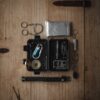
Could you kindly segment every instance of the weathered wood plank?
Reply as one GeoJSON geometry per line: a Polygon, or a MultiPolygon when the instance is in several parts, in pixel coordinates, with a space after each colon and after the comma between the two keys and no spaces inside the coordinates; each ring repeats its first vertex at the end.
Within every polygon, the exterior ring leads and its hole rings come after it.
{"type": "Polygon", "coordinates": [[[100,98],[100,66],[99,68],[100,64],[100,44],[99,46],[100,42],[100,9],[99,11],[100,7],[100,1],[98,0],[91,0],[92,2],[92,7],[90,9],[86,9],[85,24],[86,29],[85,32],[85,65],[87,68],[85,76],[85,90],[86,100],[99,100],[100,98]]]}
{"type": "MultiPolygon", "coordinates": [[[[21,96],[22,100],[72,100],[83,100],[84,92],[84,37],[83,24],[84,26],[83,19],[83,9],[81,8],[66,8],[60,7],[60,8],[53,5],[52,4],[51,0],[0,0],[0,47],[8,47],[11,51],[7,54],[3,54],[5,55],[0,54],[0,100],[17,100],[15,95],[12,89],[13,86],[15,86],[16,90],[19,89],[21,96]],[[22,83],[20,79],[22,75],[26,76],[30,76],[34,74],[29,72],[28,72],[22,63],[22,59],[26,57],[26,53],[23,52],[23,45],[25,45],[28,39],[34,37],[29,36],[27,37],[23,37],[21,33],[22,29],[20,25],[22,21],[26,21],[30,23],[32,22],[36,23],[38,22],[44,24],[46,20],[57,21],[70,21],[72,22],[74,27],[78,32],[79,33],[77,38],[79,39],[79,63],[78,70],[80,74],[80,76],[79,80],[74,80],[69,83],[29,83],[22,83]]],[[[72,72],[64,73],[57,73],[51,72],[53,73],[41,73],[41,75],[54,76],[68,75],[72,75],[72,72]]],[[[41,33],[42,38],[46,38],[45,32],[41,33]]]]}

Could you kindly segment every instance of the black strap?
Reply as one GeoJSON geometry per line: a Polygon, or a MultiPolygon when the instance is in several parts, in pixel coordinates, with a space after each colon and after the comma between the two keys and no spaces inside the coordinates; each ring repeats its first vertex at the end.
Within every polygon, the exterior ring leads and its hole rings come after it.
{"type": "Polygon", "coordinates": [[[35,82],[39,81],[44,82],[66,82],[71,81],[71,78],[69,76],[55,77],[24,77],[23,75],[22,80],[23,82],[30,81],[35,82]]]}
{"type": "Polygon", "coordinates": [[[75,1],[69,0],[57,0],[53,2],[54,5],[59,6],[65,6],[65,7],[69,6],[70,8],[70,6],[75,7],[81,7],[85,6],[86,7],[90,7],[91,5],[91,1],[89,0],[77,0],[79,1],[73,0],[75,1]]]}

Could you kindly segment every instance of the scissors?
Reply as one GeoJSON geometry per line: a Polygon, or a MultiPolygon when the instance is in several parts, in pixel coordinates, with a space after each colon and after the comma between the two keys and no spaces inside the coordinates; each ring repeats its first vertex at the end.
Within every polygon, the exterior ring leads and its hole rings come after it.
{"type": "Polygon", "coordinates": [[[24,22],[21,23],[21,27],[23,28],[22,33],[22,35],[26,36],[29,35],[34,35],[42,33],[44,28],[42,24],[38,23],[32,23],[30,24],[24,21],[24,22]],[[34,33],[30,33],[27,28],[30,26],[33,26],[34,33]],[[39,27],[39,29],[41,30],[37,31],[39,27]]]}

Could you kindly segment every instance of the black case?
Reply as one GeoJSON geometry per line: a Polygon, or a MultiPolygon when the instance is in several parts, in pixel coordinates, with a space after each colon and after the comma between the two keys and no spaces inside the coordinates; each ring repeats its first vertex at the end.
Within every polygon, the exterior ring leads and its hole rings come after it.
{"type": "Polygon", "coordinates": [[[38,69],[33,69],[32,66],[27,65],[29,64],[25,65],[27,66],[27,70],[29,71],[33,71],[37,73],[37,72],[44,71],[68,71],[70,68],[70,54],[69,50],[70,52],[69,41],[66,39],[51,39],[47,40],[45,39],[41,39],[40,36],[36,36],[35,39],[29,39],[27,43],[27,46],[24,46],[24,51],[27,51],[27,64],[29,62],[33,62],[31,61],[36,60],[32,58],[32,53],[34,50],[37,44],[41,43],[43,45],[43,49],[41,55],[38,60],[41,62],[41,67],[37,70],[38,69]],[[59,45],[58,55],[59,54],[56,60],[56,56],[57,50],[56,52],[57,41],[59,45]],[[65,57],[63,56],[64,54],[65,56],[65,57]],[[63,45],[61,44],[64,43],[63,45]],[[62,65],[64,66],[59,66],[62,65]]]}

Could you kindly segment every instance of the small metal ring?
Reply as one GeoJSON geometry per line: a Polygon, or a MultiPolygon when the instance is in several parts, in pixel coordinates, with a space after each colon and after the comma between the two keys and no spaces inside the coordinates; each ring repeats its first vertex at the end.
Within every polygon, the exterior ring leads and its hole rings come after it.
{"type": "Polygon", "coordinates": [[[39,34],[42,33],[44,28],[42,24],[37,23],[35,24],[34,25],[34,30],[35,34],[39,34]],[[37,32],[36,29],[39,25],[41,28],[40,32],[37,32]]]}
{"type": "Polygon", "coordinates": [[[23,28],[27,28],[28,27],[28,23],[24,21],[24,22],[21,23],[21,27],[23,28]]]}
{"type": "Polygon", "coordinates": [[[29,32],[28,30],[22,30],[22,35],[26,36],[30,33],[29,32]]]}

